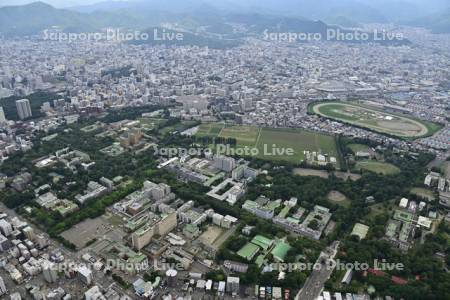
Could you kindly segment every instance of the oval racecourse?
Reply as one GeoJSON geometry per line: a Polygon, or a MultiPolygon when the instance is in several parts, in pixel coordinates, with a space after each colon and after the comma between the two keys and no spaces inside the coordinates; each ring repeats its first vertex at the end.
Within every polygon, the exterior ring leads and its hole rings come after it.
{"type": "Polygon", "coordinates": [[[369,129],[377,132],[405,138],[417,138],[429,135],[431,130],[424,122],[403,116],[385,112],[376,108],[372,108],[365,106],[361,106],[357,104],[342,102],[325,102],[315,104],[312,108],[313,112],[318,115],[353,125],[355,125],[369,129]]]}

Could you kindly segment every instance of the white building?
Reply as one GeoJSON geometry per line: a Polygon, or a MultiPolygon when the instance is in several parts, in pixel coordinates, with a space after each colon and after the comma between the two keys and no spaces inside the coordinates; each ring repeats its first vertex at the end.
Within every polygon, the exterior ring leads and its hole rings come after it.
{"type": "Polygon", "coordinates": [[[92,282],[93,278],[92,275],[92,271],[88,268],[86,266],[82,266],[78,268],[78,273],[80,278],[85,284],[89,286],[92,282]]]}
{"type": "Polygon", "coordinates": [[[231,157],[227,157],[222,155],[216,155],[214,158],[214,164],[216,168],[222,170],[226,172],[230,172],[235,168],[236,164],[236,163],[235,159],[231,157]]]}
{"type": "Polygon", "coordinates": [[[7,118],[6,120],[5,114],[3,108],[4,107],[0,107],[0,125],[7,123],[7,118]]]}
{"type": "Polygon", "coordinates": [[[106,300],[106,298],[101,292],[98,286],[94,286],[85,292],[85,300],[106,300]]]}
{"type": "Polygon", "coordinates": [[[58,275],[55,264],[48,261],[47,261],[42,265],[42,269],[43,275],[45,279],[48,283],[56,283],[58,279],[58,275]]]}
{"type": "Polygon", "coordinates": [[[6,294],[8,292],[5,285],[4,281],[2,277],[0,277],[0,296],[6,294]]]}
{"type": "Polygon", "coordinates": [[[217,292],[218,296],[222,296],[220,297],[224,296],[225,292],[226,284],[224,281],[220,281],[219,284],[217,292]]]}
{"type": "Polygon", "coordinates": [[[18,115],[21,120],[28,118],[32,116],[32,113],[30,103],[28,99],[22,99],[16,101],[16,106],[18,115]]]}
{"type": "Polygon", "coordinates": [[[400,200],[399,207],[404,208],[406,208],[408,205],[409,200],[407,198],[403,198],[400,200]]]}
{"type": "Polygon", "coordinates": [[[9,236],[10,236],[13,230],[11,224],[5,220],[3,219],[1,219],[0,222],[0,230],[4,236],[8,237],[9,236]]]}
{"type": "Polygon", "coordinates": [[[228,278],[227,276],[227,292],[228,292],[234,296],[239,294],[239,284],[240,280],[239,277],[233,277],[229,276],[228,278]]]}

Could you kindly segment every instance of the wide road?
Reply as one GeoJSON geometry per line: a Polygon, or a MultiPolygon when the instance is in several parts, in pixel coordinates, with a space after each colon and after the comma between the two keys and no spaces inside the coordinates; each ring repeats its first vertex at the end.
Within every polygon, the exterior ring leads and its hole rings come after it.
{"type": "Polygon", "coordinates": [[[337,253],[339,245],[339,241],[335,241],[321,253],[316,263],[321,265],[321,268],[315,268],[310,275],[306,281],[303,287],[295,297],[296,300],[316,300],[322,291],[325,283],[330,277],[336,264],[332,264],[329,268],[329,262],[333,260],[337,253]]]}

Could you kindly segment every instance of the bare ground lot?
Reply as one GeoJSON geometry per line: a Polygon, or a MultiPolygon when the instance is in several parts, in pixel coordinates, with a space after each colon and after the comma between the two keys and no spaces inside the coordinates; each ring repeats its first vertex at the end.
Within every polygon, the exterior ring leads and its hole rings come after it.
{"type": "Polygon", "coordinates": [[[294,175],[305,176],[314,176],[323,178],[327,179],[329,177],[329,173],[327,171],[311,169],[297,168],[296,167],[293,171],[294,175]]]}
{"type": "MultiPolygon", "coordinates": [[[[296,168],[292,171],[294,175],[303,176],[314,176],[323,178],[328,179],[330,174],[327,171],[321,170],[302,168],[296,168]]],[[[354,181],[355,181],[361,178],[361,174],[348,173],[350,172],[333,171],[334,175],[339,178],[346,180],[350,179],[354,181]]]]}
{"type": "Polygon", "coordinates": [[[347,199],[345,195],[344,195],[338,191],[332,190],[334,191],[330,191],[330,192],[327,197],[328,197],[329,200],[335,202],[342,202],[346,200],[347,199]]]}
{"type": "Polygon", "coordinates": [[[410,192],[420,197],[427,199],[431,201],[435,200],[435,196],[433,192],[434,191],[432,191],[428,189],[423,188],[419,188],[415,187],[417,188],[412,188],[410,192]]]}
{"type": "Polygon", "coordinates": [[[332,191],[330,191],[327,197],[329,201],[345,207],[351,206],[350,205],[350,201],[345,195],[338,191],[334,190],[332,191]]]}
{"type": "Polygon", "coordinates": [[[84,248],[87,243],[95,239],[100,239],[104,237],[108,237],[109,239],[114,240],[121,241],[123,237],[124,233],[114,225],[112,223],[108,218],[108,216],[104,215],[94,219],[88,219],[82,222],[63,232],[61,236],[75,245],[79,249],[84,248]]]}

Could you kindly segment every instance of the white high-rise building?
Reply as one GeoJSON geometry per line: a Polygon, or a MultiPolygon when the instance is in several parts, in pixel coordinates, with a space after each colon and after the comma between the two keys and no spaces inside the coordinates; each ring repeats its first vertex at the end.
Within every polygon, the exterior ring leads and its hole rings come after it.
{"type": "Polygon", "coordinates": [[[87,285],[91,285],[93,279],[92,272],[90,269],[85,266],[82,266],[78,268],[78,274],[81,280],[87,285]]]}
{"type": "Polygon", "coordinates": [[[21,120],[28,118],[32,116],[32,113],[30,103],[28,99],[22,99],[16,101],[16,106],[18,115],[21,120]]]}
{"type": "Polygon", "coordinates": [[[5,285],[4,281],[2,277],[0,277],[0,296],[6,294],[8,292],[5,285]]]}
{"type": "Polygon", "coordinates": [[[5,114],[3,109],[4,108],[0,106],[0,125],[7,123],[7,118],[6,120],[5,114]]]}
{"type": "Polygon", "coordinates": [[[11,234],[13,230],[11,224],[5,220],[3,219],[1,219],[0,222],[0,230],[3,235],[7,237],[11,234]]]}
{"type": "Polygon", "coordinates": [[[48,261],[47,261],[42,265],[42,269],[45,280],[50,283],[55,283],[58,279],[58,275],[55,264],[52,263],[48,261]]]}
{"type": "Polygon", "coordinates": [[[214,161],[215,167],[219,169],[227,172],[231,172],[235,167],[236,166],[236,162],[234,158],[221,155],[215,155],[214,157],[214,161]]]}

